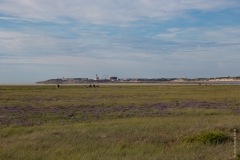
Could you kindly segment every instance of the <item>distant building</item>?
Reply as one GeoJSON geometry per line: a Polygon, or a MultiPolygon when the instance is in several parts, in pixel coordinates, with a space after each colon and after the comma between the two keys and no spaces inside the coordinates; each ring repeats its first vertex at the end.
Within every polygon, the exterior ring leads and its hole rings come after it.
{"type": "Polygon", "coordinates": [[[78,78],[83,81],[88,81],[88,78],[78,78]]]}
{"type": "Polygon", "coordinates": [[[114,81],[118,80],[117,79],[117,77],[109,77],[109,80],[114,81]]]}

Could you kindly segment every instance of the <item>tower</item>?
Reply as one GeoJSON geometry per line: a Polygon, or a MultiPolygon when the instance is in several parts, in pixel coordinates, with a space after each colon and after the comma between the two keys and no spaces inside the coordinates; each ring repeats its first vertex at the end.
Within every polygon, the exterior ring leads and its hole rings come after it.
{"type": "Polygon", "coordinates": [[[97,74],[96,75],[94,80],[99,80],[99,78],[97,74]]]}

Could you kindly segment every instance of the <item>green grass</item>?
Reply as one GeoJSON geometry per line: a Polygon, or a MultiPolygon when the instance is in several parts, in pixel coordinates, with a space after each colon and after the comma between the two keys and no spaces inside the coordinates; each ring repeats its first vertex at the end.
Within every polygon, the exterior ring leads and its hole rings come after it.
{"type": "MultiPolygon", "coordinates": [[[[104,85],[99,88],[84,89],[82,85],[61,85],[59,89],[49,85],[36,85],[32,86],[0,86],[0,159],[118,159],[187,159],[231,159],[233,156],[233,129],[240,130],[239,120],[240,102],[239,96],[240,94],[240,86],[236,85],[211,85],[213,86],[176,85],[104,85]],[[225,143],[220,143],[221,139],[225,143]],[[208,145],[212,143],[215,145],[208,145]]],[[[239,147],[237,145],[237,153],[240,153],[239,147]]]]}
{"type": "Polygon", "coordinates": [[[164,102],[175,101],[175,100],[182,101],[201,101],[222,102],[231,104],[235,102],[239,102],[238,96],[240,92],[240,86],[235,85],[221,86],[179,86],[175,85],[163,86],[159,85],[131,86],[125,86],[121,85],[117,86],[100,86],[100,88],[94,88],[84,89],[82,85],[77,85],[75,86],[61,86],[59,90],[55,89],[55,86],[0,86],[0,92],[1,100],[0,102],[6,105],[12,105],[23,106],[27,104],[32,106],[39,107],[46,107],[56,105],[66,106],[67,105],[97,105],[106,104],[110,106],[117,104],[120,105],[127,105],[131,104],[142,105],[150,103],[164,102]]]}
{"type": "Polygon", "coordinates": [[[232,128],[240,128],[238,123],[240,119],[238,116],[218,116],[206,117],[202,116],[194,117],[182,117],[137,118],[123,119],[117,120],[96,122],[92,123],[86,123],[62,125],[48,125],[20,128],[5,128],[1,130],[0,158],[3,159],[167,159],[226,159],[233,156],[233,145],[231,141],[213,146],[206,145],[202,143],[189,143],[183,141],[185,137],[207,132],[213,130],[220,129],[230,137],[232,128]]]}

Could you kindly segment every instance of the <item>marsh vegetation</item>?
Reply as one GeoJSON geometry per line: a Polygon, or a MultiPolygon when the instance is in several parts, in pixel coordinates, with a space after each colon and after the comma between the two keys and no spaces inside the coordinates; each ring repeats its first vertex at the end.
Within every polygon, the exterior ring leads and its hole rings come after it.
{"type": "MultiPolygon", "coordinates": [[[[240,130],[240,119],[239,115],[240,111],[240,86],[236,85],[216,85],[208,86],[186,85],[106,85],[99,88],[84,88],[80,85],[63,85],[57,90],[55,86],[47,85],[36,85],[32,86],[0,86],[0,159],[167,159],[233,159],[233,129],[240,130]]],[[[237,145],[237,153],[240,152],[237,145]]]]}

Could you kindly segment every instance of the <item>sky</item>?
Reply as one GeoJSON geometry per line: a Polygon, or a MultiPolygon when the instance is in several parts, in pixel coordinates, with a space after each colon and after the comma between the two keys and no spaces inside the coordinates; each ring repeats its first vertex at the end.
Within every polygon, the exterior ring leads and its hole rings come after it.
{"type": "Polygon", "coordinates": [[[13,0],[0,0],[0,84],[17,83],[33,83],[49,79],[62,78],[94,78],[96,73],[101,78],[106,75],[121,78],[205,78],[231,76],[240,76],[240,0],[125,0],[13,0]]]}

